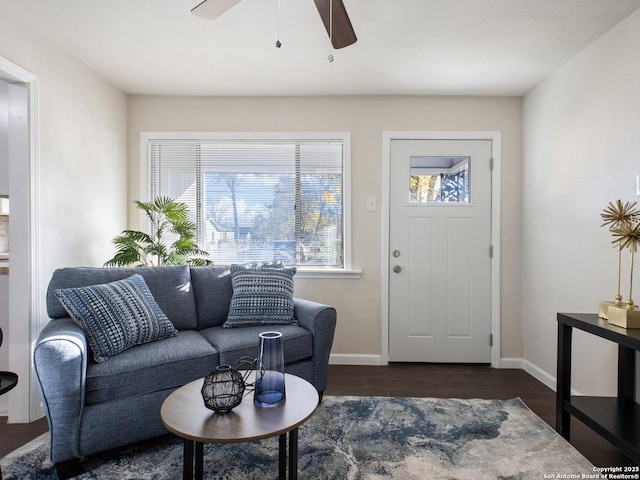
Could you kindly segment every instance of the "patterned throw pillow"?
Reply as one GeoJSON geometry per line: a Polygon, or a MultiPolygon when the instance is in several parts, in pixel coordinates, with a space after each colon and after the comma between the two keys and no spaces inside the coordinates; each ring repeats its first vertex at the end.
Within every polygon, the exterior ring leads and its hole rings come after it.
{"type": "Polygon", "coordinates": [[[177,330],[159,307],[142,276],[137,273],[128,278],[105,284],[55,290],[54,294],[60,301],[71,317],[84,331],[97,363],[102,363],[110,357],[122,352],[133,346],[161,339],[176,336],[177,330]]]}
{"type": "Polygon", "coordinates": [[[293,317],[294,306],[293,301],[295,267],[276,267],[232,265],[230,269],[232,280],[233,293],[228,317],[223,326],[227,328],[264,325],[275,325],[290,324],[297,325],[297,321],[293,317]]]}

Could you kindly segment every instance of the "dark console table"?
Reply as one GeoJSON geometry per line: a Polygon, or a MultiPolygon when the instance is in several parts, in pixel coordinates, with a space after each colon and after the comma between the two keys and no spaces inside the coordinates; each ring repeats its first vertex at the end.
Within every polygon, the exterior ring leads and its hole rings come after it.
{"type": "Polygon", "coordinates": [[[635,352],[640,349],[640,330],[623,328],[611,325],[605,320],[599,318],[597,314],[579,314],[557,313],[558,329],[557,376],[556,409],[556,429],[565,439],[570,440],[570,420],[571,414],[611,443],[636,463],[640,463],[640,406],[635,400],[635,352]],[[616,397],[571,396],[571,356],[573,327],[618,344],[618,366],[617,371],[618,389],[616,397]]]}

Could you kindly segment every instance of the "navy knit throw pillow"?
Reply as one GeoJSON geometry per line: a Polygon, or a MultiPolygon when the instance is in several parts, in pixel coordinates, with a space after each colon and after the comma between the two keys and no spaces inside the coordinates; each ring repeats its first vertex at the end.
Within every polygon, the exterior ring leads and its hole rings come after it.
{"type": "Polygon", "coordinates": [[[297,325],[297,321],[293,317],[294,306],[293,301],[295,267],[276,267],[231,265],[230,269],[232,280],[233,293],[228,317],[223,326],[227,328],[266,325],[279,325],[288,324],[297,325]]]}
{"type": "Polygon", "coordinates": [[[82,329],[86,336],[96,362],[100,364],[109,358],[134,346],[177,335],[176,329],[157,304],[141,274],[135,274],[128,278],[110,283],[77,288],[59,289],[54,291],[54,295],[58,298],[71,317],[82,329]]]}

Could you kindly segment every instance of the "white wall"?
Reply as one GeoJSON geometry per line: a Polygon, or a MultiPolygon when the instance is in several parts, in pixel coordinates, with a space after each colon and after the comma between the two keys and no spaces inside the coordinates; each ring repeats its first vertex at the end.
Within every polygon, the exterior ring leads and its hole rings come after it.
{"type": "MultiPolygon", "coordinates": [[[[600,214],[611,200],[636,201],[635,179],[640,170],[640,64],[637,47],[640,43],[640,12],[636,12],[529,93],[524,100],[523,221],[523,314],[524,356],[530,368],[555,383],[556,340],[556,312],[597,312],[599,300],[612,299],[616,292],[617,257],[607,230],[601,227],[600,214]]],[[[574,335],[573,387],[584,394],[615,395],[617,350],[612,344],[577,331],[574,335]]],[[[623,295],[627,296],[628,281],[623,281],[623,295]]],[[[636,302],[640,297],[640,287],[636,287],[636,302]]]]}
{"type": "MultiPolygon", "coordinates": [[[[381,358],[381,212],[366,212],[366,197],[376,196],[380,206],[382,187],[382,131],[435,131],[439,130],[480,131],[502,131],[502,260],[501,345],[503,357],[520,359],[522,355],[520,269],[521,125],[521,99],[509,97],[446,97],[359,96],[323,97],[188,97],[129,96],[129,197],[131,201],[140,199],[140,154],[139,143],[141,131],[289,131],[342,130],[351,132],[352,148],[352,229],[353,267],[362,269],[362,277],[358,279],[296,279],[296,295],[334,305],[338,312],[338,324],[332,353],[337,356],[353,358],[353,362],[381,358]]],[[[138,228],[138,213],[130,208],[131,228],[138,228]]]]}
{"type": "MultiPolygon", "coordinates": [[[[38,77],[38,152],[39,205],[39,254],[37,266],[42,304],[50,276],[55,268],[74,265],[100,265],[113,254],[109,239],[126,227],[127,203],[127,158],[126,154],[127,124],[126,95],[41,35],[22,23],[9,12],[0,8],[0,56],[18,65],[38,77]]],[[[21,333],[29,324],[29,318],[11,318],[12,331],[3,347],[11,350],[10,369],[25,372],[15,390],[11,392],[11,418],[23,420],[23,415],[15,416],[14,409],[21,412],[28,403],[30,347],[28,336],[21,333]]],[[[12,259],[12,270],[29,266],[15,264],[12,259]]],[[[46,323],[46,311],[42,307],[42,321],[46,323]]],[[[12,211],[22,206],[14,204],[12,192],[12,211]]]]}

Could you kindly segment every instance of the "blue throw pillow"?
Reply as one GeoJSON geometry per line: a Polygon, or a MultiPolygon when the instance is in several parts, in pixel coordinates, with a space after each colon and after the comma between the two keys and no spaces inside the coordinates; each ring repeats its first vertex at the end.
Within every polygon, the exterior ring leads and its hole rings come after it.
{"type": "Polygon", "coordinates": [[[55,290],[54,294],[60,301],[71,317],[84,331],[96,362],[101,364],[110,357],[122,352],[133,346],[161,339],[176,336],[177,330],[159,307],[142,276],[137,273],[128,278],[105,284],[55,290]]]}
{"type": "Polygon", "coordinates": [[[278,267],[231,265],[230,269],[232,280],[233,292],[228,317],[223,326],[227,328],[266,325],[277,325],[290,324],[297,325],[297,321],[293,317],[294,304],[293,300],[295,267],[278,267]]]}

